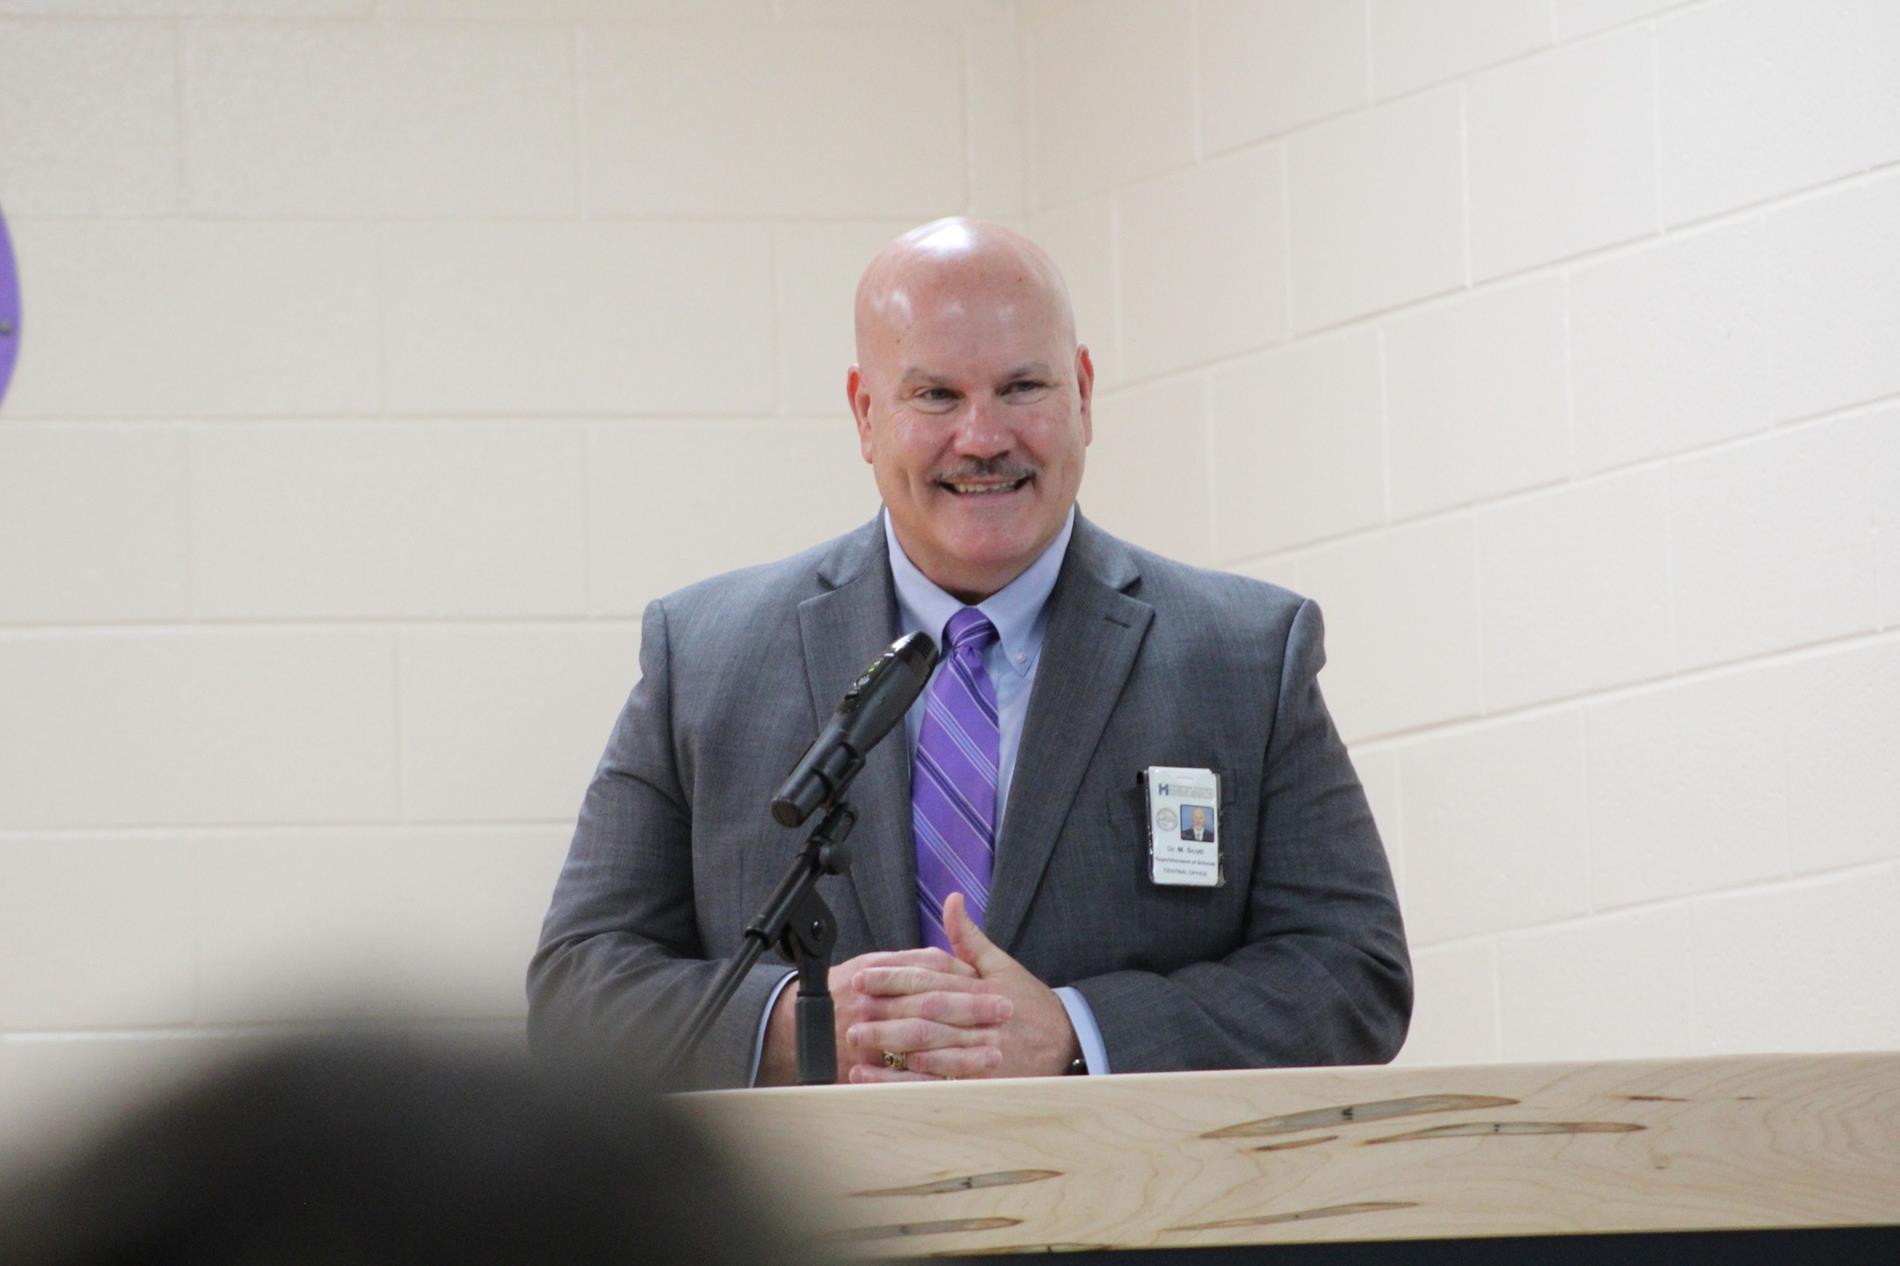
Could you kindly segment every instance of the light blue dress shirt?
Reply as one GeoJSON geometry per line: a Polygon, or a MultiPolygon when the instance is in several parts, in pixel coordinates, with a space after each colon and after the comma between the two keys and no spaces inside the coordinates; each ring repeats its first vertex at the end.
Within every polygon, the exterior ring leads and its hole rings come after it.
{"type": "MultiPolygon", "coordinates": [[[[985,666],[997,694],[999,727],[998,832],[1006,818],[1008,796],[1048,620],[1047,601],[1057,579],[1073,530],[1075,511],[1072,507],[1061,531],[1040,556],[1008,586],[976,605],[999,632],[985,652],[985,666]]],[[[922,631],[940,646],[945,625],[965,604],[930,581],[907,556],[896,539],[887,511],[883,517],[898,609],[898,635],[922,631]]],[[[1074,987],[1061,987],[1055,991],[1065,1007],[1091,1074],[1109,1072],[1104,1041],[1088,1003],[1074,987]]],[[[906,739],[913,761],[920,727],[927,703],[927,689],[906,715],[906,739]]],[[[755,1048],[753,1081],[762,1055],[765,1027],[779,995],[796,974],[781,980],[767,1005],[755,1048]]]]}

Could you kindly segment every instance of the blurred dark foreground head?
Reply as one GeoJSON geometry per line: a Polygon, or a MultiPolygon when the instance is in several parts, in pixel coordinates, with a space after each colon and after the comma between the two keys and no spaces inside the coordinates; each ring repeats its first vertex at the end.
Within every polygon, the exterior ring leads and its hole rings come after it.
{"type": "Polygon", "coordinates": [[[377,1038],[304,1042],[247,1057],[130,1115],[57,1170],[0,1190],[0,1261],[10,1266],[94,1266],[161,1262],[181,1266],[374,1266],[381,1263],[530,1264],[749,1263],[813,1259],[809,1244],[778,1240],[755,1192],[676,1107],[597,1070],[550,1071],[511,1054],[377,1038]]]}

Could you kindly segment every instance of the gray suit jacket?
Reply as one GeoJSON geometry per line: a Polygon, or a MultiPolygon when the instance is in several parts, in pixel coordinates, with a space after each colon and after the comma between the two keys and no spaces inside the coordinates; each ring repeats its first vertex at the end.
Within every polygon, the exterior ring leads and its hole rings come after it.
{"type": "MultiPolygon", "coordinates": [[[[1079,516],[1057,583],[995,860],[986,932],[1047,984],[1077,986],[1097,1018],[1114,1071],[1371,1062],[1389,1059],[1402,1043],[1411,1007],[1410,966],[1390,873],[1365,797],[1319,693],[1322,621],[1314,604],[1269,584],[1177,564],[1117,540],[1079,516]],[[1156,887],[1148,880],[1144,800],[1135,775],[1150,765],[1212,767],[1221,774],[1220,840],[1227,880],[1221,888],[1156,887]]],[[[669,1037],[742,939],[742,928],[793,859],[805,832],[778,827],[766,810],[775,789],[857,674],[895,636],[896,605],[882,525],[877,522],[779,563],[717,577],[650,604],[644,619],[641,671],[590,786],[528,976],[531,1036],[539,1048],[579,1040],[637,1049],[669,1037]]],[[[875,750],[849,795],[860,810],[850,875],[820,883],[841,929],[835,958],[920,944],[906,753],[900,729],[875,750]]],[[[714,1084],[742,1084],[769,992],[788,969],[768,956],[748,977],[703,1048],[702,1072],[714,1084]]]]}

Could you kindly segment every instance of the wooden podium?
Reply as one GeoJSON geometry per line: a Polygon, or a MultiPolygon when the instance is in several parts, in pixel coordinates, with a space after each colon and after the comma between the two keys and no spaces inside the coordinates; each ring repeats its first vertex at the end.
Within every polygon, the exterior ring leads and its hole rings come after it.
{"type": "MultiPolygon", "coordinates": [[[[1153,1250],[1352,1241],[1410,1242],[1637,1233],[1900,1226],[1900,1053],[1459,1067],[1302,1069],[722,1092],[683,1097],[699,1120],[749,1156],[809,1175],[825,1242],[849,1255],[871,1257],[966,1256],[1100,1250],[1153,1250]]],[[[1900,1262],[1900,1231],[1863,1231],[1856,1244],[1881,1243],[1888,1261],[1900,1262]]]]}

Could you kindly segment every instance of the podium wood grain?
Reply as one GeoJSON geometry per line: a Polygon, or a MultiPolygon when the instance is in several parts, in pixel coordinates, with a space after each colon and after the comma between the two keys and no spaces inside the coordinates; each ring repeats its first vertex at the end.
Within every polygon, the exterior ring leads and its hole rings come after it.
{"type": "Polygon", "coordinates": [[[783,1175],[805,1173],[826,1238],[872,1257],[1313,1241],[1900,1224],[1900,1052],[1410,1069],[1303,1069],[719,1092],[681,1097],[713,1132],[783,1175]]]}

